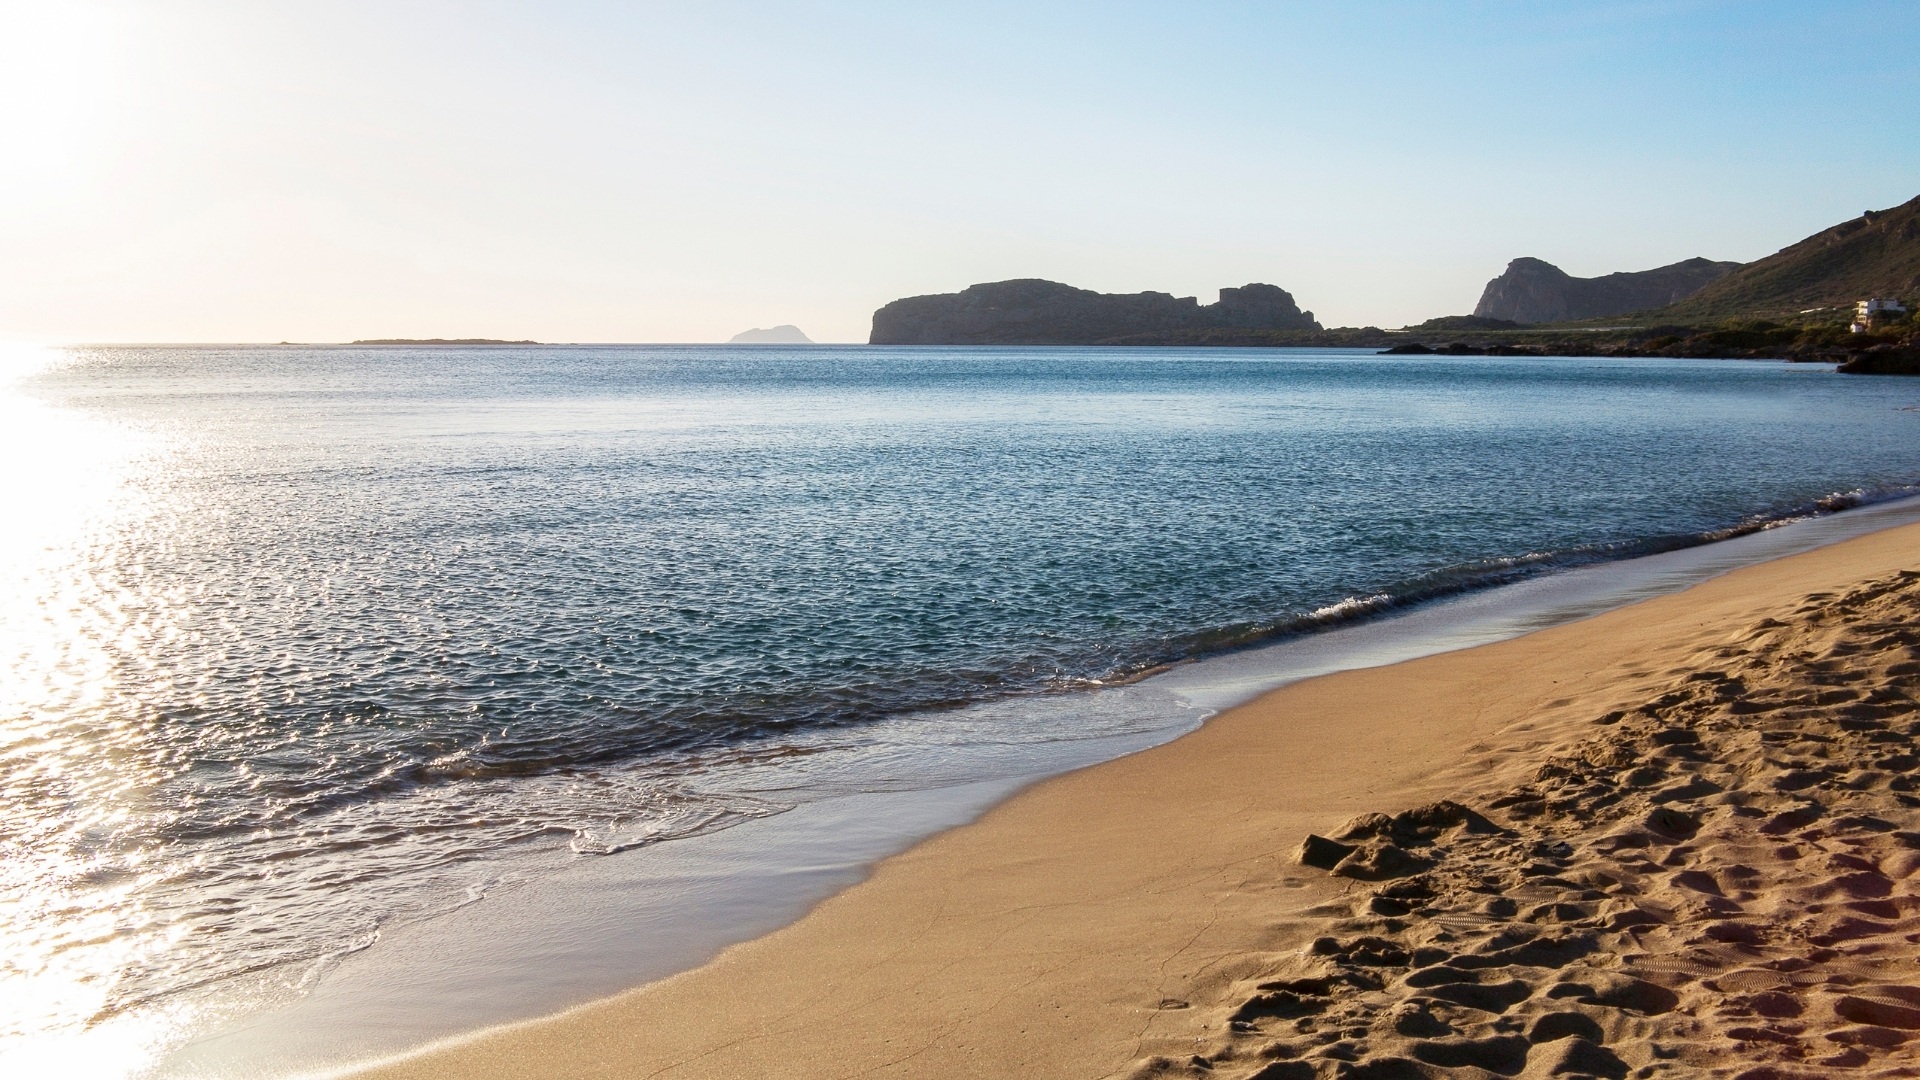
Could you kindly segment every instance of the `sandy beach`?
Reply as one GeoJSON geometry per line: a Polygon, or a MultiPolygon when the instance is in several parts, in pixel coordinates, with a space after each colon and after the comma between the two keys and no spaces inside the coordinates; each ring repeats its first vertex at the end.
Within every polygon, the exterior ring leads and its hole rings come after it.
{"type": "Polygon", "coordinates": [[[1919,1026],[1920,797],[1913,794],[1920,662],[1920,526],[1905,526],[1745,569],[1675,594],[1502,643],[1298,683],[1223,714],[1176,742],[1036,785],[972,824],[921,843],[792,925],[679,976],[556,1016],[455,1041],[356,1074],[367,1077],[942,1077],[1723,1076],[1920,1075],[1903,1043],[1919,1026]]]}

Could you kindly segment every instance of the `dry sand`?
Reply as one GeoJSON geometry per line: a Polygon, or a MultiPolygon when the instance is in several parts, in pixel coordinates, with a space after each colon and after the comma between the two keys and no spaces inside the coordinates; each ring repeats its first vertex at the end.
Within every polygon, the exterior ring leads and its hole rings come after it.
{"type": "Polygon", "coordinates": [[[1920,525],[1738,571],[1684,592],[1500,644],[1296,684],[1226,713],[1177,742],[1037,785],[974,823],[924,842],[794,924],[680,976],[551,1018],[487,1033],[370,1071],[378,1077],[1195,1077],[1920,1076],[1920,797],[1914,749],[1920,718],[1920,525]]]}

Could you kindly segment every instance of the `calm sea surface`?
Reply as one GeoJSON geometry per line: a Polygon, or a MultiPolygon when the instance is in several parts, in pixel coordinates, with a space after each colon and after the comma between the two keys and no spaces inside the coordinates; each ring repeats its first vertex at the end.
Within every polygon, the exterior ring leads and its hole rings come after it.
{"type": "Polygon", "coordinates": [[[1107,685],[1155,666],[1529,573],[1680,546],[1780,518],[1910,491],[1920,474],[1920,381],[1835,376],[1828,368],[1752,362],[1392,358],[1303,351],[646,347],[440,348],[77,348],[21,361],[32,371],[0,392],[9,450],[0,619],[0,1045],[74,1047],[123,1063],[154,1053],[167,1018],[225,987],[292,993],[388,925],[479,899],[545,859],[589,859],[784,811],[824,790],[939,783],[941,746],[1104,736],[1168,720],[1110,710],[1040,731],[957,707],[1107,685]],[[102,1050],[85,1033],[151,1017],[102,1050]]]}

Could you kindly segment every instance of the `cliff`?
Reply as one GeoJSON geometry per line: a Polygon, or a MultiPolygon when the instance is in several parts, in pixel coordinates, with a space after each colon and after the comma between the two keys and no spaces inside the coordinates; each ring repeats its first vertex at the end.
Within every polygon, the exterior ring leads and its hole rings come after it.
{"type": "Polygon", "coordinates": [[[1321,329],[1310,312],[1302,312],[1287,291],[1265,283],[1222,289],[1217,303],[1202,306],[1194,297],[1177,298],[1168,293],[1105,294],[1040,279],[1020,279],[972,286],[958,293],[925,295],[893,301],[874,312],[871,344],[916,345],[1040,344],[1089,345],[1148,335],[1184,335],[1199,331],[1232,330],[1263,331],[1321,329]]]}
{"type": "Polygon", "coordinates": [[[1524,324],[1568,321],[1608,317],[1672,304],[1696,293],[1740,267],[1738,263],[1695,258],[1646,271],[1616,273],[1594,278],[1577,278],[1542,260],[1522,257],[1511,261],[1503,274],[1488,283],[1472,315],[1524,324]]]}
{"type": "Polygon", "coordinates": [[[1857,300],[1879,297],[1913,300],[1920,291],[1920,197],[1896,207],[1867,213],[1817,233],[1770,256],[1745,265],[1656,315],[1662,322],[1691,323],[1739,318],[1776,318],[1808,315],[1813,308],[1850,309],[1857,300]]]}

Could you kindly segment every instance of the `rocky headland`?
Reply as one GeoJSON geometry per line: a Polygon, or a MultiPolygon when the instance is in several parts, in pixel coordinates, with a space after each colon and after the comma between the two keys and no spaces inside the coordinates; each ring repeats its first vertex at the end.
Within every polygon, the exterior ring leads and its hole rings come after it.
{"type": "Polygon", "coordinates": [[[1812,235],[1765,258],[1721,272],[1728,265],[1694,260],[1638,275],[1618,274],[1586,281],[1596,283],[1659,275],[1694,265],[1700,275],[1715,275],[1684,297],[1642,310],[1600,316],[1567,309],[1550,323],[1535,317],[1552,315],[1566,282],[1580,282],[1537,260],[1516,260],[1504,276],[1491,282],[1475,315],[1434,319],[1396,333],[1387,350],[1398,354],[1527,355],[1780,359],[1832,363],[1848,374],[1920,374],[1920,336],[1911,315],[1896,315],[1859,332],[1852,331],[1856,302],[1873,297],[1901,300],[1909,313],[1920,308],[1920,197],[1893,208],[1868,212],[1812,235]]]}
{"type": "Polygon", "coordinates": [[[1866,212],[1748,265],[1695,258],[1645,271],[1578,279],[1539,259],[1519,258],[1488,284],[1474,313],[1438,318],[1390,332],[1375,326],[1324,328],[1283,289],[1261,283],[1221,290],[1218,302],[1206,305],[1166,293],[1104,294],[1045,280],[1024,279],[976,285],[957,293],[913,297],[891,302],[874,313],[872,343],[904,345],[1102,345],[1356,348],[1406,355],[1583,356],[1783,359],[1837,364],[1842,372],[1861,374],[1920,374],[1920,338],[1910,317],[1876,324],[1863,334],[1850,331],[1856,300],[1877,297],[1903,300],[1909,311],[1920,310],[1920,202],[1920,198],[1887,210],[1866,212]]]}
{"type": "Polygon", "coordinates": [[[1525,257],[1512,260],[1503,274],[1487,283],[1473,316],[1529,325],[1615,316],[1659,307],[1683,300],[1742,265],[1694,258],[1645,271],[1615,273],[1593,278],[1575,278],[1554,265],[1536,258],[1525,257]]]}
{"type": "MultiPolygon", "coordinates": [[[[1202,306],[1195,297],[1176,297],[1168,293],[1106,294],[1041,279],[1021,279],[974,285],[957,293],[917,296],[894,301],[874,312],[870,343],[890,345],[1080,345],[1149,343],[1136,339],[1158,336],[1184,337],[1217,333],[1233,336],[1278,331],[1320,331],[1311,313],[1301,311],[1287,290],[1261,283],[1221,289],[1218,302],[1202,306]]],[[[1187,339],[1150,343],[1187,344],[1187,339]]]]}

